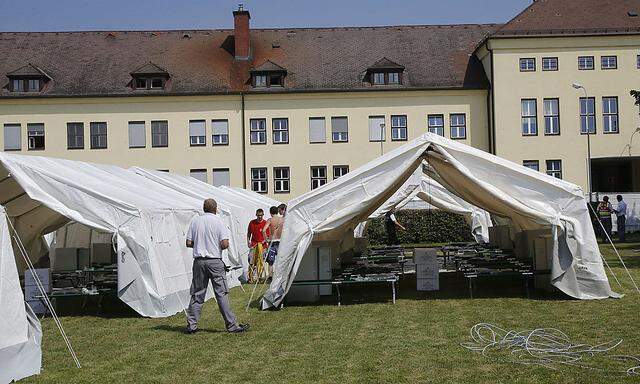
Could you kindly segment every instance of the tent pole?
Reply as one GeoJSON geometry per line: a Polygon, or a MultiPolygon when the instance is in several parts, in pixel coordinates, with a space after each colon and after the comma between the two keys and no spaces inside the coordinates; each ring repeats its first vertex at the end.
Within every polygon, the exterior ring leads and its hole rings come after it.
{"type": "Polygon", "coordinates": [[[14,233],[13,237],[28,268],[42,296],[44,301],[54,320],[68,348],[78,369],[82,367],[73,348],[70,341],[65,332],[61,322],[55,311],[54,307],[48,297],[43,285],[35,271],[35,267],[27,255],[26,250],[16,230],[7,213],[5,212],[6,219],[14,233]]]}
{"type": "MultiPolygon", "coordinates": [[[[592,206],[589,204],[588,205],[596,217],[596,218],[607,238],[609,242],[613,248],[618,258],[629,277],[635,288],[638,293],[640,294],[640,289],[633,278],[614,244],[611,239],[608,233],[605,229],[600,219],[597,214],[594,210],[592,206]]],[[[601,254],[601,256],[604,261],[604,258],[601,254]]]]}

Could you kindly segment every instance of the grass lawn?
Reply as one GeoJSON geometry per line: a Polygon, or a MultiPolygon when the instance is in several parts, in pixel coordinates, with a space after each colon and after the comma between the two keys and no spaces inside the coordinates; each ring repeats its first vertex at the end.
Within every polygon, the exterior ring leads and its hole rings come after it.
{"type": "MultiPolygon", "coordinates": [[[[502,383],[589,383],[638,382],[639,378],[627,377],[621,374],[571,368],[553,370],[543,367],[512,364],[507,355],[488,358],[463,349],[459,344],[469,339],[469,327],[480,322],[491,322],[508,329],[529,329],[541,327],[556,327],[568,334],[573,341],[593,344],[623,338],[624,342],[616,353],[640,355],[640,295],[632,290],[630,282],[609,246],[601,247],[624,287],[619,288],[610,276],[612,288],[627,295],[620,300],[584,301],[570,300],[565,297],[537,295],[530,299],[525,298],[518,282],[482,283],[478,285],[476,299],[469,299],[464,280],[443,282],[442,292],[417,294],[410,280],[401,287],[397,304],[391,305],[388,287],[363,291],[345,287],[346,304],[339,308],[331,303],[313,306],[287,306],[281,311],[261,312],[254,308],[245,313],[244,306],[250,294],[237,288],[232,291],[233,306],[240,320],[252,324],[251,332],[241,335],[230,335],[223,332],[223,323],[213,300],[205,304],[201,326],[203,331],[194,335],[182,334],[185,321],[182,314],[163,319],[149,319],[126,315],[106,317],[82,316],[64,316],[62,321],[84,368],[76,369],[51,318],[43,319],[43,374],[22,381],[26,383],[179,383],[271,383],[288,382],[357,383],[479,382],[502,383]]],[[[628,243],[619,247],[636,280],[640,282],[640,243],[628,243]]]]}

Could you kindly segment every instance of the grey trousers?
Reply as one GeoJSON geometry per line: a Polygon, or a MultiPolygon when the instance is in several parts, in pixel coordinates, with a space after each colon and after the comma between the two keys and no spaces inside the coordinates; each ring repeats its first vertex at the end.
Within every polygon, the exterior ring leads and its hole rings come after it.
{"type": "Polygon", "coordinates": [[[221,259],[195,258],[193,264],[193,274],[191,287],[190,289],[191,297],[188,309],[187,324],[188,329],[193,330],[197,328],[197,323],[200,317],[209,281],[211,281],[219,309],[224,319],[227,331],[235,331],[238,327],[237,320],[231,309],[228,296],[228,290],[226,282],[226,278],[225,265],[221,259]]]}

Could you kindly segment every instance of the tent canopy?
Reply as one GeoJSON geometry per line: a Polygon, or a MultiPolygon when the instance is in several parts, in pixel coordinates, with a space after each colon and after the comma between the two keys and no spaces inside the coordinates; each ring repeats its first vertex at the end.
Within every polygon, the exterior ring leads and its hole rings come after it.
{"type": "Polygon", "coordinates": [[[290,202],[272,283],[262,298],[262,307],[279,306],[290,287],[303,256],[313,240],[336,237],[365,220],[397,191],[425,160],[433,170],[434,177],[448,191],[467,202],[492,214],[509,219],[515,231],[551,228],[554,241],[551,272],[551,283],[570,296],[582,299],[594,299],[614,296],[605,273],[582,190],[578,186],[549,176],[460,143],[426,132],[420,137],[315,190],[300,196],[290,202]]]}

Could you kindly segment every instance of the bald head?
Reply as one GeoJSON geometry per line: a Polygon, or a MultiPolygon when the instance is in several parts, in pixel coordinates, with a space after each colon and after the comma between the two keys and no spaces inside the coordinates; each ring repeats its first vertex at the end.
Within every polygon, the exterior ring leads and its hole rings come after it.
{"type": "Polygon", "coordinates": [[[203,208],[204,212],[216,214],[217,212],[217,203],[213,198],[209,198],[204,201],[203,208]]]}

